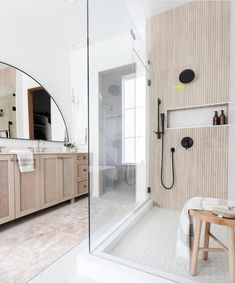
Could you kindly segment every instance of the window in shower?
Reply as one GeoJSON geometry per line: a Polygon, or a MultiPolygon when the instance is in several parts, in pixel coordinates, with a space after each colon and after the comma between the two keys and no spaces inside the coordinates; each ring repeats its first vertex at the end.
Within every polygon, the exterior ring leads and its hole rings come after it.
{"type": "Polygon", "coordinates": [[[122,158],[123,164],[140,164],[144,162],[145,158],[145,152],[142,150],[138,150],[145,147],[145,120],[146,112],[145,114],[146,85],[146,81],[145,76],[140,76],[140,74],[131,74],[133,75],[124,76],[122,79],[122,93],[123,97],[122,104],[123,126],[122,124],[123,141],[123,145],[122,158]]]}

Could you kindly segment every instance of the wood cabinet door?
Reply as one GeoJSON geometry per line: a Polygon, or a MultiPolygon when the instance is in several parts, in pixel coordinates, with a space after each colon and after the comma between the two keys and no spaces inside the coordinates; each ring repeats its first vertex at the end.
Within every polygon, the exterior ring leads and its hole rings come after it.
{"type": "Polygon", "coordinates": [[[76,160],[75,173],[75,180],[76,178],[75,184],[74,195],[76,196],[80,196],[88,193],[88,154],[86,153],[78,153],[77,156],[76,160]]]}
{"type": "Polygon", "coordinates": [[[14,168],[13,155],[1,155],[0,158],[0,224],[2,224],[9,221],[14,219],[15,218],[14,197],[14,168]]]}
{"type": "Polygon", "coordinates": [[[41,208],[45,208],[60,202],[60,194],[59,189],[60,181],[59,158],[57,155],[53,154],[46,154],[40,156],[40,181],[41,203],[41,208]]]}
{"type": "Polygon", "coordinates": [[[79,181],[77,181],[77,195],[83,195],[88,193],[88,178],[87,180],[79,181]]]}
{"type": "Polygon", "coordinates": [[[40,210],[40,201],[39,170],[39,165],[40,167],[39,160],[40,162],[39,157],[40,156],[34,155],[34,167],[35,171],[33,172],[27,172],[21,173],[19,169],[19,166],[18,161],[14,161],[15,171],[15,202],[16,218],[32,213],[36,211],[40,210]]]}
{"type": "Polygon", "coordinates": [[[74,167],[76,160],[76,155],[74,158],[74,155],[60,155],[59,158],[60,178],[60,195],[61,201],[65,200],[70,199],[73,197],[74,185],[74,167]]]}

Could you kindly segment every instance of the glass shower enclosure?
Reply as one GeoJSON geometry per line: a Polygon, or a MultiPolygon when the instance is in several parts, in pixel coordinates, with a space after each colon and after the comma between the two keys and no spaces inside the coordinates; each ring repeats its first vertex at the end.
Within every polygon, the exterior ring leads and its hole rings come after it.
{"type": "MultiPolygon", "coordinates": [[[[226,200],[234,200],[234,132],[234,79],[232,79],[235,61],[233,57],[235,26],[234,22],[235,6],[234,1],[155,1],[133,0],[89,0],[89,112],[90,188],[90,253],[113,260],[176,282],[229,282],[228,256],[211,252],[209,260],[198,259],[198,272],[201,276],[193,277],[180,257],[176,256],[179,251],[178,244],[181,235],[190,253],[190,239],[192,225],[185,231],[184,222],[181,218],[183,208],[196,200],[202,203],[212,199],[226,209],[226,200]],[[189,83],[181,79],[183,73],[192,70],[195,75],[189,83]],[[213,125],[213,117],[215,111],[223,117],[221,124],[213,125]]],[[[219,225],[212,225],[210,232],[228,246],[226,229],[222,229],[219,225]]],[[[217,243],[210,241],[211,247],[218,251],[217,243]]],[[[202,206],[196,205],[196,209],[201,210],[202,206]]],[[[208,231],[201,238],[208,236],[208,231]]]]}
{"type": "Polygon", "coordinates": [[[90,251],[95,254],[103,253],[116,236],[120,234],[123,227],[148,198],[147,186],[148,180],[146,165],[147,161],[146,148],[146,105],[148,86],[148,71],[144,63],[145,59],[142,55],[143,41],[134,25],[125,2],[120,0],[115,1],[95,0],[89,0],[89,140],[90,162],[90,198],[89,202],[90,222],[90,251]]]}

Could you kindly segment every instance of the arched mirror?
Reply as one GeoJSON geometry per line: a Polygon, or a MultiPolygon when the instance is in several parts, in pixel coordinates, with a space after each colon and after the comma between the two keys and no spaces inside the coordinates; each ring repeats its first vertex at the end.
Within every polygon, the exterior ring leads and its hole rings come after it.
{"type": "Polygon", "coordinates": [[[68,139],[68,133],[64,118],[55,101],[45,88],[37,81],[23,71],[13,66],[6,63],[0,62],[0,138],[9,138],[52,141],[57,141],[62,142],[68,139]]]}

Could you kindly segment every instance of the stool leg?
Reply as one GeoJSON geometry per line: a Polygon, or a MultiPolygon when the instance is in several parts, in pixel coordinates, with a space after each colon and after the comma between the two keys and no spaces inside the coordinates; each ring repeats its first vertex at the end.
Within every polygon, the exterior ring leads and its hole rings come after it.
{"type": "MultiPolygon", "coordinates": [[[[209,237],[210,227],[210,223],[206,222],[205,224],[205,228],[204,241],[204,248],[209,248],[209,239],[210,235],[209,237]]],[[[208,252],[204,251],[203,254],[203,259],[206,260],[208,259],[208,252]]]]}
{"type": "Polygon", "coordinates": [[[196,222],[195,234],[194,238],[193,249],[192,255],[191,270],[191,275],[195,276],[196,274],[197,264],[198,258],[199,246],[200,242],[200,238],[202,222],[201,220],[197,219],[196,222]]]}
{"type": "Polygon", "coordinates": [[[232,227],[228,227],[228,244],[229,262],[229,273],[230,283],[235,283],[235,237],[234,228],[232,227]]]}

